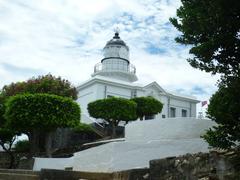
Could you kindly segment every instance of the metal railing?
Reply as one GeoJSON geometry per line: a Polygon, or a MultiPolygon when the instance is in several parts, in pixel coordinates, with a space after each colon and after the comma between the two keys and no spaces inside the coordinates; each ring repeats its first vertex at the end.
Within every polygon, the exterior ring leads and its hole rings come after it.
{"type": "Polygon", "coordinates": [[[115,62],[104,63],[101,63],[101,62],[95,65],[94,68],[94,73],[101,72],[106,72],[115,71],[124,72],[132,74],[136,74],[136,70],[135,66],[129,63],[128,65],[127,63],[127,65],[118,61],[115,62]]]}

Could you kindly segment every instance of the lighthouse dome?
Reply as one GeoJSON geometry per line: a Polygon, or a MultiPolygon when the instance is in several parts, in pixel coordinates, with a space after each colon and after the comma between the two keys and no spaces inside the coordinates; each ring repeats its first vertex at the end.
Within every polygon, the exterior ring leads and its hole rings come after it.
{"type": "Polygon", "coordinates": [[[107,59],[111,58],[115,58],[124,60],[128,62],[129,64],[129,48],[126,44],[120,37],[118,32],[115,32],[115,34],[113,38],[109,41],[106,44],[103,50],[104,59],[103,57],[102,62],[107,59]]]}
{"type": "Polygon", "coordinates": [[[125,46],[127,50],[128,49],[129,51],[129,49],[125,42],[119,37],[119,33],[117,32],[116,32],[113,38],[107,42],[106,47],[105,45],[105,49],[107,46],[115,46],[116,44],[116,46],[120,45],[121,46],[125,46]]]}
{"type": "Polygon", "coordinates": [[[94,74],[91,76],[95,76],[98,75],[110,77],[116,79],[122,80],[130,82],[133,82],[137,80],[136,71],[136,69],[134,65],[130,64],[129,57],[129,49],[125,42],[120,38],[119,33],[120,32],[116,31],[112,39],[108,41],[103,49],[103,58],[100,63],[96,64],[94,68],[94,74]]]}

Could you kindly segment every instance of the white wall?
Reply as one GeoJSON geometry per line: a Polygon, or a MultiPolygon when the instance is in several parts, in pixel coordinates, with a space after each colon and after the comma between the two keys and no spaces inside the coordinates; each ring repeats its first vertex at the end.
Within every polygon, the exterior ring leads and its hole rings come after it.
{"type": "Polygon", "coordinates": [[[120,97],[128,99],[132,98],[131,97],[131,92],[132,90],[128,88],[114,86],[112,85],[108,85],[107,88],[107,95],[115,96],[116,97],[120,97]]]}
{"type": "Polygon", "coordinates": [[[126,126],[126,136],[125,141],[117,142],[112,142],[75,153],[73,157],[69,158],[36,158],[33,170],[39,170],[42,168],[59,169],[63,169],[66,167],[73,167],[73,170],[100,172],[109,172],[137,168],[144,168],[149,167],[149,161],[153,159],[157,159],[181,155],[188,153],[207,152],[208,150],[208,145],[200,136],[205,130],[214,125],[213,121],[207,120],[202,120],[191,118],[179,118],[171,119],[167,119],[144,121],[138,121],[130,123],[126,126]]]}
{"type": "Polygon", "coordinates": [[[98,93],[98,88],[97,84],[93,84],[93,85],[87,87],[83,89],[78,93],[78,97],[77,101],[80,105],[81,111],[81,113],[88,114],[87,107],[88,103],[96,100],[97,98],[97,96],[99,92],[98,93]]]}
{"type": "Polygon", "coordinates": [[[190,117],[190,105],[191,103],[187,101],[177,99],[171,98],[170,99],[169,107],[177,108],[176,109],[176,117],[182,117],[182,109],[187,110],[187,117],[190,117]]]}
{"type": "Polygon", "coordinates": [[[73,162],[73,158],[71,157],[69,158],[34,158],[34,163],[33,170],[35,171],[39,171],[43,168],[48,169],[60,169],[62,170],[68,167],[72,167],[73,162]]]}
{"type": "MultiPolygon", "coordinates": [[[[106,84],[98,82],[95,83],[83,89],[79,92],[79,97],[77,101],[80,105],[81,107],[82,113],[88,115],[87,107],[88,103],[96,100],[105,98],[109,95],[110,96],[120,97],[124,98],[129,99],[131,98],[134,87],[129,87],[119,86],[111,84],[106,84]]],[[[182,109],[187,110],[187,117],[196,117],[196,103],[194,103],[190,101],[178,98],[170,97],[167,96],[160,92],[156,87],[152,86],[151,86],[146,89],[137,89],[136,92],[137,97],[146,96],[151,96],[157,99],[163,103],[164,105],[161,113],[157,114],[155,118],[157,119],[161,119],[164,114],[166,118],[170,117],[170,113],[168,108],[172,107],[176,108],[176,117],[182,117],[182,109]]],[[[83,120],[87,118],[82,118],[83,120]]]]}
{"type": "Polygon", "coordinates": [[[168,139],[187,139],[198,138],[206,132],[204,131],[208,129],[217,123],[215,123],[213,121],[205,119],[187,118],[167,118],[165,119],[159,119],[161,120],[156,119],[147,121],[135,121],[130,123],[125,126],[125,140],[128,141],[136,141],[140,140],[145,141],[151,140],[168,139]]]}
{"type": "Polygon", "coordinates": [[[103,99],[107,97],[108,95],[112,96],[125,98],[130,99],[131,97],[131,92],[132,90],[128,88],[111,85],[100,83],[95,83],[85,88],[80,90],[77,101],[80,105],[82,114],[82,122],[87,123],[91,123],[93,122],[88,120],[90,119],[88,117],[87,119],[85,115],[89,116],[88,113],[87,109],[88,103],[89,103],[98,99],[103,99]]]}
{"type": "Polygon", "coordinates": [[[187,117],[196,117],[196,103],[194,103],[189,100],[185,100],[180,98],[176,98],[164,95],[165,94],[158,91],[160,90],[153,86],[149,86],[151,87],[146,88],[144,93],[143,96],[151,96],[157,99],[163,103],[164,105],[161,113],[160,113],[156,115],[156,119],[162,118],[162,115],[165,115],[166,119],[168,117],[170,117],[170,113],[169,108],[171,107],[176,108],[176,117],[182,117],[182,109],[187,110],[187,117]]]}
{"type": "Polygon", "coordinates": [[[196,117],[197,115],[196,104],[195,103],[191,103],[191,117],[196,117]]]}

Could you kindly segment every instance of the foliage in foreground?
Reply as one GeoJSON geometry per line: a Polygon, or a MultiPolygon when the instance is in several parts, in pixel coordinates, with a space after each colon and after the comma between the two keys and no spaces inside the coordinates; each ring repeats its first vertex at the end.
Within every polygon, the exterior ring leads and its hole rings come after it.
{"type": "Polygon", "coordinates": [[[3,97],[8,97],[13,96],[17,94],[29,93],[33,94],[38,93],[42,93],[53,94],[74,99],[75,101],[77,98],[77,91],[75,87],[71,85],[71,83],[67,80],[63,79],[60,77],[56,77],[50,74],[48,74],[44,76],[39,76],[36,78],[32,78],[26,81],[22,82],[12,83],[9,85],[4,86],[1,93],[3,97]]]}
{"type": "Polygon", "coordinates": [[[29,152],[30,150],[30,142],[27,140],[22,140],[20,141],[19,141],[15,144],[14,149],[16,152],[29,152]]]}
{"type": "Polygon", "coordinates": [[[88,125],[89,124],[80,123],[80,124],[73,128],[74,132],[80,133],[84,132],[89,133],[93,132],[93,130],[92,126],[88,125]]]}
{"type": "Polygon", "coordinates": [[[191,46],[190,53],[194,56],[187,61],[195,68],[214,74],[219,73],[221,74],[221,79],[219,85],[218,83],[219,89],[211,98],[207,113],[211,119],[217,123],[217,125],[208,131],[203,137],[212,147],[227,148],[239,146],[240,136],[240,92],[239,94],[240,82],[240,33],[240,4],[238,0],[231,0],[227,1],[223,0],[181,0],[182,4],[178,9],[176,18],[170,18],[171,23],[181,32],[181,35],[176,38],[176,42],[191,46]]]}
{"type": "Polygon", "coordinates": [[[215,74],[216,73],[220,73],[226,76],[235,76],[239,74],[240,44],[240,5],[239,1],[237,0],[181,0],[182,4],[178,9],[176,18],[170,18],[171,23],[181,32],[180,36],[176,38],[176,42],[186,45],[191,45],[190,53],[194,57],[188,60],[193,67],[215,74]]]}
{"type": "Polygon", "coordinates": [[[7,119],[6,125],[11,128],[19,132],[27,134],[29,138],[31,145],[31,149],[34,153],[38,144],[36,140],[36,135],[39,131],[43,131],[47,133],[45,145],[47,151],[49,150],[50,134],[52,132],[57,128],[62,127],[73,127],[77,126],[80,122],[80,108],[78,104],[72,100],[72,99],[55,95],[43,94],[20,94],[9,98],[6,104],[5,118],[7,119]]]}
{"type": "Polygon", "coordinates": [[[209,117],[213,120],[218,124],[217,126],[207,131],[207,133],[203,137],[209,144],[209,145],[213,147],[217,147],[225,149],[239,146],[240,138],[240,91],[239,93],[240,85],[240,78],[236,78],[230,82],[226,85],[222,84],[217,92],[211,97],[207,112],[209,117]]]}
{"type": "Polygon", "coordinates": [[[6,153],[7,152],[10,158],[10,163],[9,168],[13,168],[13,165],[15,160],[12,151],[12,146],[16,138],[17,132],[10,128],[6,127],[6,119],[4,117],[5,108],[4,99],[0,93],[0,145],[3,149],[6,153]]]}
{"type": "MultiPolygon", "coordinates": [[[[71,85],[71,83],[67,80],[60,78],[62,77],[57,77],[50,75],[52,74],[48,74],[44,76],[39,76],[35,78],[34,77],[26,81],[22,82],[11,83],[10,85],[5,85],[0,92],[0,125],[5,127],[4,128],[4,129],[8,128],[5,124],[6,120],[4,116],[3,115],[5,112],[5,104],[9,97],[11,97],[19,94],[23,94],[30,93],[30,94],[43,93],[52,94],[70,98],[76,100],[77,98],[77,93],[78,93],[75,87],[71,85]]],[[[34,135],[35,133],[34,139],[36,139],[35,145],[39,147],[35,149],[37,152],[39,148],[44,146],[44,141],[38,139],[42,138],[43,139],[47,137],[45,129],[43,129],[39,128],[34,130],[34,135]]],[[[12,138],[13,141],[17,132],[15,132],[15,134],[12,138]]],[[[8,129],[8,131],[12,131],[12,129],[8,129]]],[[[0,131],[0,135],[1,137],[1,133],[0,131]]]]}

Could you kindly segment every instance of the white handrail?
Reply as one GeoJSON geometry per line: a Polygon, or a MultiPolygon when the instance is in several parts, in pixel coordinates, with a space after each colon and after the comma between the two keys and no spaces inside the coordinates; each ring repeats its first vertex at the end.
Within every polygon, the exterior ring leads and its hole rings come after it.
{"type": "Polygon", "coordinates": [[[97,123],[96,119],[92,118],[85,114],[82,114],[83,117],[84,115],[84,117],[92,122],[97,124],[103,128],[105,127],[103,126],[98,122],[97,123]]]}

